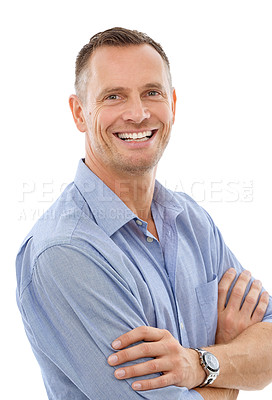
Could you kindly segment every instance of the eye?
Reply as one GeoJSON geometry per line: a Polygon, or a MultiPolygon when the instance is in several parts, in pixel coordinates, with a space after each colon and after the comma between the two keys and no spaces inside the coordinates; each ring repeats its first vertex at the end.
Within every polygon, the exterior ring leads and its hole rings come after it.
{"type": "Polygon", "coordinates": [[[120,96],[119,96],[115,94],[112,94],[108,96],[107,95],[106,100],[115,100],[120,99],[120,96]]]}
{"type": "Polygon", "coordinates": [[[149,91],[148,90],[147,96],[148,96],[152,97],[157,96],[161,94],[157,91],[153,90],[149,91]]]}

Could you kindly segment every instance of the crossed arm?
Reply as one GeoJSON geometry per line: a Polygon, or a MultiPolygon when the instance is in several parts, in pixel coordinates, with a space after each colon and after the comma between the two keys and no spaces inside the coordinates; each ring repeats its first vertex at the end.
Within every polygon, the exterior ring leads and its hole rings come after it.
{"type": "Polygon", "coordinates": [[[244,294],[251,277],[247,271],[243,272],[238,279],[231,293],[227,306],[225,306],[228,292],[235,277],[235,269],[230,269],[223,277],[219,284],[218,323],[216,338],[216,345],[209,347],[209,351],[216,355],[220,362],[220,375],[213,385],[215,387],[203,388],[196,388],[205,380],[205,374],[199,362],[198,354],[193,350],[182,347],[179,343],[168,331],[145,326],[134,329],[116,339],[112,344],[113,349],[120,350],[108,358],[108,363],[113,366],[121,365],[125,362],[148,357],[154,358],[149,361],[131,366],[117,369],[114,374],[117,379],[124,379],[146,375],[156,372],[162,374],[157,378],[135,381],[132,386],[134,390],[148,390],[173,385],[194,388],[207,400],[218,399],[237,399],[239,389],[254,390],[261,389],[272,381],[272,360],[270,356],[272,349],[272,324],[261,322],[266,310],[269,299],[268,292],[263,292],[260,296],[262,284],[258,281],[254,281],[249,292],[241,306],[244,294]],[[142,341],[142,343],[132,347],[127,346],[142,341]]]}
{"type": "MultiPolygon", "coordinates": [[[[135,295],[137,287],[127,265],[122,266],[118,273],[98,254],[86,255],[81,248],[71,245],[51,246],[42,253],[36,263],[31,282],[23,291],[18,293],[18,300],[27,332],[33,349],[42,369],[47,390],[66,400],[74,398],[79,399],[103,398],[119,399],[121,392],[124,398],[169,399],[196,399],[202,396],[205,400],[220,399],[236,399],[237,391],[230,389],[208,388],[187,390],[179,386],[196,387],[200,383],[200,374],[203,374],[195,351],[183,348],[167,331],[148,327],[138,328],[143,325],[149,325],[140,303],[135,295]],[[143,367],[143,358],[153,358],[145,373],[149,379],[143,381],[142,392],[133,391],[131,387],[135,388],[135,378],[128,378],[139,376],[138,366],[119,368],[125,370],[124,380],[119,382],[111,366],[105,360],[112,352],[111,342],[121,333],[138,326],[139,327],[120,337],[122,351],[115,353],[119,359],[113,366],[121,365],[125,359],[131,359],[130,365],[139,363],[143,367]],[[131,349],[126,348],[129,344],[139,341],[138,337],[143,337],[143,343],[133,348],[139,351],[137,356],[131,354],[131,349]],[[158,387],[167,386],[159,390],[148,390],[159,378],[163,379],[158,387]],[[186,375],[193,374],[193,380],[185,382],[186,375]],[[160,376],[149,374],[157,371],[164,373],[160,376]],[[154,347],[159,351],[154,353],[154,347]]],[[[231,314],[230,300],[227,307],[219,311],[219,322],[217,334],[217,342],[230,340],[244,328],[238,321],[244,320],[245,328],[262,319],[265,302],[265,294],[258,303],[260,288],[256,288],[256,281],[241,311],[233,310],[233,315],[238,317],[229,327],[227,315],[231,314]],[[244,307],[249,303],[253,303],[248,309],[253,310],[255,304],[259,304],[253,314],[244,307]]],[[[219,286],[220,298],[228,291],[225,287],[234,279],[231,274],[224,277],[219,286]]],[[[242,275],[238,282],[249,281],[242,275]]],[[[225,369],[224,362],[220,358],[221,370],[225,369]]],[[[243,288],[235,287],[244,294],[243,288]]]]}

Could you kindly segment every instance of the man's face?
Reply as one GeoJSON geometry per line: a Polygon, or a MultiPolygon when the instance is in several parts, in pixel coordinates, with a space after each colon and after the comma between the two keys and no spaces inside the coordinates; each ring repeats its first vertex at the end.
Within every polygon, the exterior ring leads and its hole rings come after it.
{"type": "Polygon", "coordinates": [[[83,107],[86,127],[86,158],[90,157],[97,167],[105,168],[112,173],[123,174],[142,174],[153,169],[161,157],[170,137],[171,128],[174,120],[175,104],[175,98],[170,87],[167,68],[161,56],[149,45],[138,45],[140,46],[116,47],[103,47],[96,50],[91,57],[89,63],[89,78],[86,88],[85,102],[83,107]]]}

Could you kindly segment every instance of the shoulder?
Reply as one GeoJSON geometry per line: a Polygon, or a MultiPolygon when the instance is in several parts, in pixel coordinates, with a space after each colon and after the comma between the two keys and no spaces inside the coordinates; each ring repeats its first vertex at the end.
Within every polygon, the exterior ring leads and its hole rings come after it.
{"type": "Polygon", "coordinates": [[[92,213],[85,200],[75,186],[76,185],[70,184],[52,206],[46,211],[36,223],[26,238],[32,237],[32,241],[37,253],[42,253],[45,249],[55,245],[68,244],[76,237],[83,238],[85,232],[84,228],[87,224],[89,228],[89,232],[92,232],[92,227],[95,228],[95,222],[92,213]]]}
{"type": "Polygon", "coordinates": [[[57,200],[44,214],[36,223],[24,240],[20,248],[16,260],[17,282],[22,291],[32,279],[32,275],[38,259],[46,253],[52,258],[53,256],[57,258],[62,254],[66,256],[72,254],[83,257],[87,255],[94,256],[98,253],[95,247],[100,247],[97,243],[97,238],[103,236],[103,233],[96,223],[92,213],[84,199],[74,185],[72,184],[67,187],[63,193],[57,200]],[[60,251],[61,247],[63,251],[60,251]]]}

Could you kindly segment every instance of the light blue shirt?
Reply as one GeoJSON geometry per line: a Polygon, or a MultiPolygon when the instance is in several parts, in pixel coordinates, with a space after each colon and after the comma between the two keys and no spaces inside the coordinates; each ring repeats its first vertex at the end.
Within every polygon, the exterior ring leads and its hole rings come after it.
{"type": "MultiPolygon", "coordinates": [[[[160,389],[142,392],[134,392],[130,386],[136,378],[118,381],[114,376],[114,367],[108,366],[107,357],[114,352],[110,345],[119,335],[139,326],[146,325],[167,329],[184,347],[198,347],[214,344],[217,324],[217,307],[218,283],[227,268],[235,267],[239,274],[242,268],[225,243],[209,215],[189,197],[183,193],[174,193],[156,182],[154,196],[151,209],[160,241],[148,232],[146,222],[138,218],[81,160],[74,182],[68,186],[60,197],[36,224],[24,241],[17,257],[17,300],[27,334],[34,353],[40,365],[49,400],[121,400],[152,399],[183,400],[203,399],[196,391],[172,386],[160,389]]],[[[264,320],[272,322],[272,305],[271,300],[264,320]]]]}

